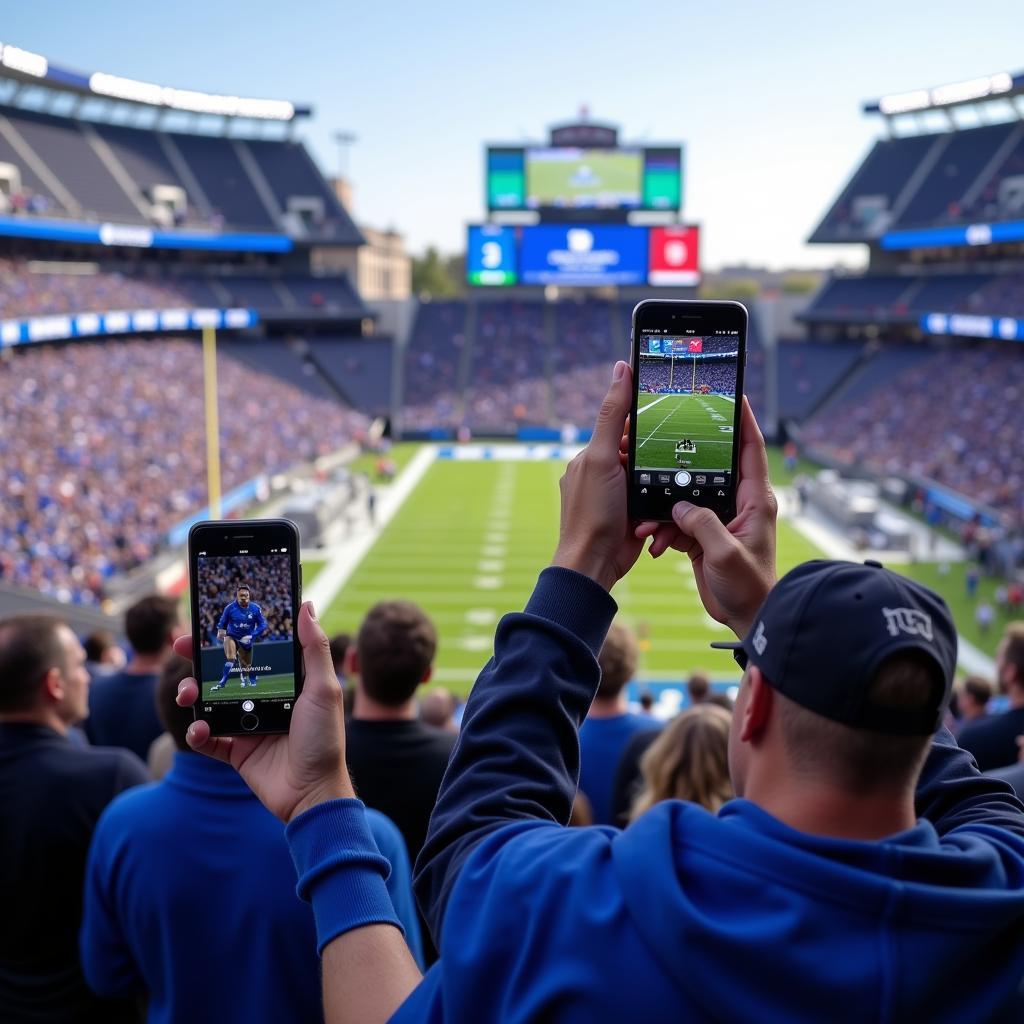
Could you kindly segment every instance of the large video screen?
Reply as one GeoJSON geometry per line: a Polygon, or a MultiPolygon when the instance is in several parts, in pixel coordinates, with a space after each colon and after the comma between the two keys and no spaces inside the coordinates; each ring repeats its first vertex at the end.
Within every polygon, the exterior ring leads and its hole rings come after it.
{"type": "Polygon", "coordinates": [[[466,272],[468,284],[477,286],[546,285],[582,286],[637,285],[692,287],[700,283],[699,250],[700,229],[696,226],[647,227],[615,224],[576,223],[524,226],[470,225],[467,233],[466,272]]]}
{"type": "Polygon", "coordinates": [[[581,148],[582,147],[492,147],[487,150],[487,207],[493,211],[531,210],[556,219],[623,219],[632,210],[680,211],[682,204],[682,153],[680,147],[581,148]]]}

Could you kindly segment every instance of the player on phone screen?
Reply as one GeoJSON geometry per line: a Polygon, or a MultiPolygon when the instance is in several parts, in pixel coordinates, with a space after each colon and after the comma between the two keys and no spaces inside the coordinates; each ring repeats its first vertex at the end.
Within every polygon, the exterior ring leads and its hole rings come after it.
{"type": "Polygon", "coordinates": [[[242,687],[257,687],[257,678],[253,667],[253,647],[258,638],[267,631],[268,625],[259,605],[251,600],[250,587],[244,583],[237,586],[235,600],[226,606],[218,622],[217,640],[224,642],[225,666],[219,683],[211,687],[211,691],[224,688],[237,658],[240,671],[240,683],[242,687]]]}

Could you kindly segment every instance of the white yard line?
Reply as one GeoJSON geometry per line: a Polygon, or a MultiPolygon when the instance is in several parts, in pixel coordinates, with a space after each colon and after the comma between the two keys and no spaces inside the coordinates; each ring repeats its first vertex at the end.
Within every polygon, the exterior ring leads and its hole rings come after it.
{"type": "Polygon", "coordinates": [[[672,416],[676,410],[672,409],[659,423],[654,429],[637,447],[642,448],[654,435],[663,423],[672,416]]]}
{"type": "Polygon", "coordinates": [[[666,394],[658,398],[638,409],[638,415],[648,410],[663,401],[670,396],[666,394]]]}
{"type": "Polygon", "coordinates": [[[312,601],[321,615],[326,610],[393,517],[417,485],[436,458],[437,448],[433,445],[425,445],[414,457],[391,485],[385,488],[378,488],[378,499],[376,509],[376,523],[363,525],[355,535],[333,546],[327,563],[305,591],[305,598],[312,601]]]}

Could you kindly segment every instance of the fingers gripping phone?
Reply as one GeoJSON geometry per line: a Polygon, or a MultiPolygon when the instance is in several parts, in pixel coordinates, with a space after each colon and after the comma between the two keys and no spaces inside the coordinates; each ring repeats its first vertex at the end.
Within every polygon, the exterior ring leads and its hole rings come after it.
{"type": "Polygon", "coordinates": [[[208,721],[212,735],[288,732],[294,702],[301,691],[303,677],[301,649],[295,628],[301,597],[298,531],[290,520],[206,521],[193,525],[188,536],[188,552],[194,671],[201,691],[194,708],[195,716],[208,721]]]}
{"type": "Polygon", "coordinates": [[[671,508],[680,500],[711,508],[726,523],[735,516],[738,451],[748,322],[746,307],[735,301],[643,300],[634,309],[632,319],[633,398],[630,425],[628,462],[630,519],[671,522],[671,508]]]}

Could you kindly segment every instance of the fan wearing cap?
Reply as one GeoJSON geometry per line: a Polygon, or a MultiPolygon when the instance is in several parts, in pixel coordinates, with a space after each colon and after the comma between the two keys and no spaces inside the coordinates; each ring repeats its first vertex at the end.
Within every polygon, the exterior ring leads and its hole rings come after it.
{"type": "MultiPolygon", "coordinates": [[[[442,957],[420,982],[389,919],[364,912],[383,882],[370,871],[376,863],[339,753],[313,763],[307,751],[338,749],[337,726],[309,706],[286,737],[269,738],[278,756],[246,760],[239,768],[264,799],[292,816],[286,835],[318,925],[328,1020],[445,1022],[798,1021],[1024,1021],[1024,811],[1006,784],[982,777],[940,722],[957,658],[950,612],[938,597],[876,565],[810,562],[775,583],[775,510],[763,441],[748,405],[743,408],[736,517],[725,527],[709,510],[679,503],[672,524],[630,524],[626,510],[625,429],[632,398],[629,367],[618,363],[591,440],[562,477],[561,540],[523,612],[506,615],[497,626],[493,655],[471,692],[416,870],[417,895],[442,957]],[[655,805],[623,831],[607,826],[568,828],[581,762],[578,731],[599,686],[598,655],[617,608],[609,592],[639,558],[647,536],[655,558],[673,547],[687,554],[706,611],[740,637],[744,669],[730,734],[730,771],[737,796],[714,814],[696,804],[671,799],[655,805]],[[295,771],[270,771],[285,760],[295,771]]],[[[309,648],[306,693],[336,692],[329,664],[319,684],[309,648]]],[[[192,741],[225,757],[195,724],[192,741]]]]}

